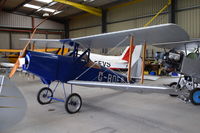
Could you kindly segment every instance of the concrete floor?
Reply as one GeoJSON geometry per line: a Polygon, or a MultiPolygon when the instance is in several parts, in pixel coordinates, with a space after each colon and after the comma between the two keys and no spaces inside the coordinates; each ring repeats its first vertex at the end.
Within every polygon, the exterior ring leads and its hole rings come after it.
{"type": "MultiPolygon", "coordinates": [[[[200,133],[200,106],[195,106],[189,103],[187,104],[177,99],[164,94],[143,94],[131,93],[100,88],[94,88],[74,87],[74,91],[81,95],[83,102],[80,112],[75,114],[69,114],[65,111],[64,104],[57,102],[47,105],[41,105],[37,102],[36,97],[38,90],[45,86],[37,79],[28,79],[27,77],[16,75],[13,80],[25,96],[28,108],[24,119],[15,126],[3,132],[6,133],[200,133]]],[[[61,86],[56,94],[56,97],[63,97],[61,86]]],[[[164,82],[171,82],[168,80],[161,80],[156,81],[156,83],[161,84],[164,82]]],[[[66,88],[70,86],[66,86],[66,88]]]]}

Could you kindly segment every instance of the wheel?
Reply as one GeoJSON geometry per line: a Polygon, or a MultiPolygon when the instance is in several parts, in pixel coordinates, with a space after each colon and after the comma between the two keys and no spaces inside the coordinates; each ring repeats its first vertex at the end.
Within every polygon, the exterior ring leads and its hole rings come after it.
{"type": "Polygon", "coordinates": [[[48,97],[53,97],[53,93],[51,89],[47,87],[42,88],[39,92],[38,91],[37,98],[38,102],[43,105],[45,104],[49,104],[52,100],[52,99],[48,97]]]}
{"type": "Polygon", "coordinates": [[[69,95],[70,96],[66,99],[65,106],[66,111],[71,114],[76,113],[79,111],[82,105],[82,101],[80,95],[79,95],[76,93],[71,93],[73,94],[69,95]]]}
{"type": "MultiPolygon", "coordinates": [[[[169,84],[169,87],[173,88],[175,90],[180,88],[180,87],[179,83],[177,87],[177,82],[173,82],[169,84]]],[[[175,92],[173,93],[168,94],[172,97],[177,97],[179,95],[175,92]]]]}
{"type": "Polygon", "coordinates": [[[194,88],[196,89],[191,90],[189,98],[190,98],[192,104],[193,103],[195,105],[200,105],[200,89],[198,88],[194,88]]]}

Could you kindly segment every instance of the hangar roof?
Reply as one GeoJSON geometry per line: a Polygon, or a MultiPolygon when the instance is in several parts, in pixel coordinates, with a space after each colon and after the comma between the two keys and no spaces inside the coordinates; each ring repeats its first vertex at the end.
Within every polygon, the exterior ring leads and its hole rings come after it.
{"type": "Polygon", "coordinates": [[[102,9],[105,9],[124,4],[127,4],[133,2],[138,2],[143,0],[0,0],[0,10],[2,9],[7,12],[19,14],[29,16],[43,17],[45,15],[49,16],[47,15],[54,13],[54,15],[50,18],[52,18],[59,21],[60,20],[65,20],[71,17],[82,14],[89,11],[86,10],[90,10],[93,15],[101,16],[102,14],[102,9]],[[66,4],[66,1],[70,3],[66,4]],[[97,13],[97,14],[94,13],[98,12],[97,13]]]}

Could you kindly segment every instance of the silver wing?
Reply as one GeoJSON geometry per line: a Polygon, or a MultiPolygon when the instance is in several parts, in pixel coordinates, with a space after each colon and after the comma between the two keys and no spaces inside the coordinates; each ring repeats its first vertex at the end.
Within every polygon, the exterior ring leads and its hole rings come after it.
{"type": "Polygon", "coordinates": [[[158,47],[162,48],[173,49],[183,50],[187,49],[188,50],[196,48],[199,48],[200,46],[200,39],[196,39],[197,40],[184,41],[176,42],[172,42],[162,43],[154,44],[152,45],[158,47]]]}
{"type": "MultiPolygon", "coordinates": [[[[87,48],[112,48],[116,46],[116,45],[120,43],[120,46],[128,46],[129,44],[129,39],[130,35],[134,36],[135,40],[134,38],[135,45],[138,45],[145,42],[146,41],[147,44],[151,44],[169,42],[187,41],[189,40],[189,36],[188,35],[182,28],[175,24],[163,24],[159,25],[151,26],[148,27],[138,28],[120,31],[107,33],[94,35],[76,38],[68,39],[32,39],[31,42],[41,43],[55,46],[64,42],[68,43],[71,42],[79,43],[82,47],[87,48]]],[[[29,40],[27,39],[22,39],[25,40],[29,40]]]]}

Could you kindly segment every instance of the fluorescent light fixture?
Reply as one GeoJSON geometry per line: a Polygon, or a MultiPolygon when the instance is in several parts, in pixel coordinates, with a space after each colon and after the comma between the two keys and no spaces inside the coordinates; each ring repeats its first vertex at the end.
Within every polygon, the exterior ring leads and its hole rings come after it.
{"type": "Polygon", "coordinates": [[[49,3],[53,1],[54,0],[34,0],[36,1],[44,3],[49,3]]]}
{"type": "Polygon", "coordinates": [[[55,12],[56,10],[48,8],[44,8],[41,10],[45,11],[50,12],[55,12]]]}
{"type": "Polygon", "coordinates": [[[56,11],[53,15],[59,14],[60,13],[64,11],[56,11]]]}
{"type": "Polygon", "coordinates": [[[38,9],[42,7],[30,4],[25,4],[24,7],[35,9],[38,9]]]}
{"type": "Polygon", "coordinates": [[[82,0],[85,2],[92,2],[96,0],[94,0],[82,0]]]}
{"type": "Polygon", "coordinates": [[[41,8],[41,6],[38,6],[30,4],[25,4],[24,7],[35,9],[37,9],[37,12],[41,11],[52,12],[50,13],[56,12],[52,15],[55,15],[60,13],[63,11],[58,11],[54,9],[48,8],[41,8]]]}

